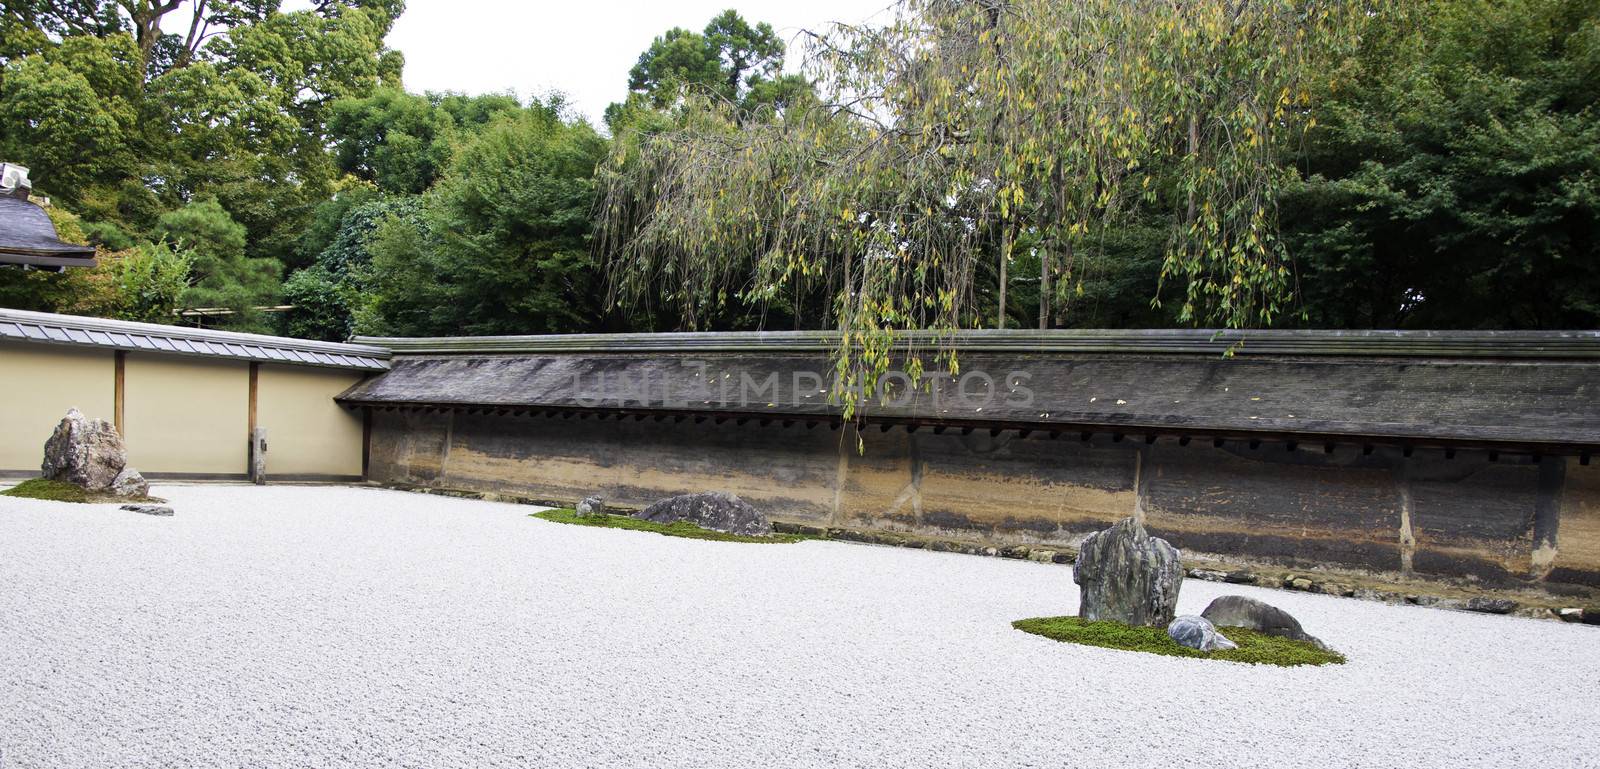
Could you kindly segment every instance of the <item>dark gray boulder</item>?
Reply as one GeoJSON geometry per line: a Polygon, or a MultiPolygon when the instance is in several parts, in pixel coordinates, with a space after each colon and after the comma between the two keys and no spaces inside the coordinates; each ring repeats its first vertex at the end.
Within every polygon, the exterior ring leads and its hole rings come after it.
{"type": "Polygon", "coordinates": [[[1298,620],[1285,611],[1255,599],[1236,595],[1218,597],[1202,612],[1202,616],[1217,626],[1240,627],[1275,636],[1310,642],[1320,647],[1326,647],[1321,641],[1305,632],[1298,620]]]}
{"type": "Polygon", "coordinates": [[[1176,617],[1167,627],[1167,635],[1180,645],[1207,653],[1222,650],[1237,648],[1237,644],[1221,634],[1212,623],[1203,617],[1190,615],[1176,617]]]}
{"type": "Polygon", "coordinates": [[[769,536],[773,529],[765,515],[735,495],[715,492],[682,495],[660,500],[635,514],[636,518],[659,523],[686,521],[707,529],[748,536],[769,536]]]}
{"type": "Polygon", "coordinates": [[[174,516],[174,510],[170,507],[158,505],[132,504],[120,506],[122,510],[155,516],[170,517],[174,516]]]}
{"type": "Polygon", "coordinates": [[[1183,577],[1178,551],[1166,541],[1151,536],[1138,521],[1130,517],[1105,530],[1090,535],[1081,545],[1074,570],[1074,580],[1080,587],[1080,617],[1087,621],[1109,620],[1131,625],[1165,627],[1171,623],[1183,577]]]}

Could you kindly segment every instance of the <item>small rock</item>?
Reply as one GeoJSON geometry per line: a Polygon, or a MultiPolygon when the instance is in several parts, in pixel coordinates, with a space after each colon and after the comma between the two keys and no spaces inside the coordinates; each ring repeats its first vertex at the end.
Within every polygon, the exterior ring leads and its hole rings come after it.
{"type": "Polygon", "coordinates": [[[1581,622],[1583,617],[1583,610],[1578,608],[1562,608],[1555,613],[1562,621],[1576,623],[1581,622]]]}
{"type": "Polygon", "coordinates": [[[1304,591],[1311,591],[1314,583],[1310,579],[1298,577],[1289,580],[1286,586],[1292,589],[1304,591]]]}
{"type": "Polygon", "coordinates": [[[636,518],[661,523],[685,521],[707,529],[748,536],[769,536],[773,531],[766,516],[748,503],[732,494],[714,492],[682,495],[660,500],[635,514],[636,518]]]}
{"type": "Polygon", "coordinates": [[[1510,613],[1513,616],[1534,619],[1555,619],[1555,611],[1546,607],[1522,606],[1517,608],[1510,613]]]}
{"type": "Polygon", "coordinates": [[[1584,624],[1595,625],[1600,625],[1600,607],[1589,607],[1584,609],[1581,616],[1581,620],[1584,624]]]}
{"type": "Polygon", "coordinates": [[[992,547],[985,547],[981,550],[981,554],[986,556],[993,557],[1000,555],[1000,551],[996,548],[991,546],[992,547]]]}
{"type": "Polygon", "coordinates": [[[1210,621],[1203,617],[1190,615],[1176,617],[1168,626],[1167,633],[1174,641],[1183,646],[1205,652],[1238,648],[1236,644],[1222,635],[1210,621]]]}
{"type": "Polygon", "coordinates": [[[139,472],[131,467],[125,467],[113,481],[109,489],[112,494],[123,497],[135,497],[142,498],[148,496],[149,483],[139,472]]]}
{"type": "Polygon", "coordinates": [[[1514,600],[1499,598],[1475,597],[1468,600],[1464,607],[1468,611],[1495,614],[1509,614],[1517,608],[1518,604],[1514,600]]]}
{"type": "Polygon", "coordinates": [[[1194,568],[1188,571],[1188,576],[1202,581],[1221,582],[1226,581],[1227,575],[1225,572],[1215,570],[1194,568]]]}
{"type": "Polygon", "coordinates": [[[1318,639],[1306,633],[1299,622],[1286,611],[1249,597],[1234,595],[1220,597],[1212,601],[1202,613],[1202,617],[1215,625],[1240,627],[1275,636],[1310,642],[1325,649],[1324,644],[1318,639]]]}
{"type": "Polygon", "coordinates": [[[1360,588],[1355,590],[1352,596],[1360,600],[1375,601],[1379,601],[1383,600],[1383,594],[1376,590],[1369,588],[1360,588]]]}
{"type": "Polygon", "coordinates": [[[1037,562],[1046,563],[1053,563],[1057,554],[1054,550],[1032,550],[1029,555],[1029,559],[1037,562]]]}
{"type": "Polygon", "coordinates": [[[1247,570],[1236,570],[1227,573],[1224,581],[1231,584],[1256,584],[1259,578],[1254,573],[1247,570]]]}
{"type": "Polygon", "coordinates": [[[1017,545],[1004,547],[1000,552],[1001,557],[1015,559],[1024,559],[1028,557],[1029,553],[1029,548],[1017,545]]]}
{"type": "Polygon", "coordinates": [[[122,510],[155,516],[161,516],[170,517],[175,515],[174,510],[170,507],[158,505],[137,504],[121,505],[122,510]]]}
{"type": "Polygon", "coordinates": [[[1056,552],[1053,556],[1052,560],[1054,563],[1061,564],[1071,563],[1075,561],[1076,557],[1076,553],[1064,552],[1056,552]]]}
{"type": "Polygon", "coordinates": [[[589,496],[580,501],[575,508],[575,514],[579,517],[588,517],[606,515],[606,510],[604,500],[598,496],[589,496]]]}

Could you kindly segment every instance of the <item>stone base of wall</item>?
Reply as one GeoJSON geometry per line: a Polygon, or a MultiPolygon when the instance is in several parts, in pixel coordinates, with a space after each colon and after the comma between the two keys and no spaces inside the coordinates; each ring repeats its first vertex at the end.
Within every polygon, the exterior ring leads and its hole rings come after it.
{"type": "Polygon", "coordinates": [[[513,416],[446,411],[395,410],[373,413],[368,478],[386,484],[479,492],[568,504],[594,493],[621,507],[642,507],[661,497],[696,491],[736,492],[785,525],[915,542],[949,542],[998,551],[1071,553],[1085,535],[1135,513],[1195,561],[1310,574],[1311,584],[1442,585],[1466,591],[1486,589],[1592,596],[1600,585],[1600,469],[1569,459],[1469,451],[1369,449],[1359,445],[1306,445],[1269,441],[1151,440],[1139,435],[937,431],[831,429],[774,419],[621,419],[573,414],[513,416]]]}

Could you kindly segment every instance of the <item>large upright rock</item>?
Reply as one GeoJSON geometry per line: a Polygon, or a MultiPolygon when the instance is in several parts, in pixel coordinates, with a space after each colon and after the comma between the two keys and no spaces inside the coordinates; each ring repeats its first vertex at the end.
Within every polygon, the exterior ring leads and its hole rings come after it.
{"type": "Polygon", "coordinates": [[[76,409],[70,409],[46,443],[41,468],[44,479],[74,484],[92,493],[143,499],[148,494],[148,482],[133,468],[128,466],[125,448],[122,439],[113,425],[103,420],[86,418],[76,409]]]}
{"type": "Polygon", "coordinates": [[[104,491],[112,487],[127,466],[126,453],[122,439],[112,424],[101,419],[89,420],[76,409],[70,409],[45,444],[42,474],[47,479],[75,484],[89,491],[104,491]]]}
{"type": "Polygon", "coordinates": [[[765,515],[736,496],[724,493],[699,493],[676,496],[658,501],[635,514],[636,518],[661,523],[687,521],[703,528],[747,536],[769,536],[773,529],[765,515]]]}
{"type": "Polygon", "coordinates": [[[1111,620],[1130,625],[1167,627],[1173,619],[1183,574],[1177,550],[1164,540],[1150,536],[1138,521],[1130,517],[1105,530],[1090,535],[1081,545],[1074,571],[1074,581],[1080,585],[1080,617],[1087,621],[1111,620]]]}

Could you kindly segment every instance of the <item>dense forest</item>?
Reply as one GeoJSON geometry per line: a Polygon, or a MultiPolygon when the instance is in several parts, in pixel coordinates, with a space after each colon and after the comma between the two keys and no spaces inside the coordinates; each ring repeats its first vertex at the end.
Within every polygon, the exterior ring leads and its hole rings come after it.
{"type": "MultiPolygon", "coordinates": [[[[1077,16],[1029,0],[909,1],[893,29],[839,28],[786,41],[769,26],[728,11],[696,29],[667,29],[644,51],[598,127],[573,114],[559,95],[410,93],[401,88],[403,57],[384,42],[403,0],[327,0],[287,13],[277,0],[6,0],[0,22],[0,158],[27,166],[63,238],[97,245],[101,265],[59,274],[0,268],[0,306],[170,323],[189,323],[334,340],[351,336],[847,326],[868,298],[883,323],[921,325],[924,307],[957,326],[1150,327],[1200,324],[1351,328],[1600,328],[1600,0],[1432,0],[1382,5],[1325,24],[1326,45],[1306,42],[1307,13],[1250,16],[1219,0],[1198,3],[1223,15],[1118,17],[1112,2],[1084,2],[1077,16]],[[1122,60],[1064,67],[1090,46],[1131,41],[1122,60]]],[[[1276,0],[1262,9],[1320,5],[1276,0]]]]}

